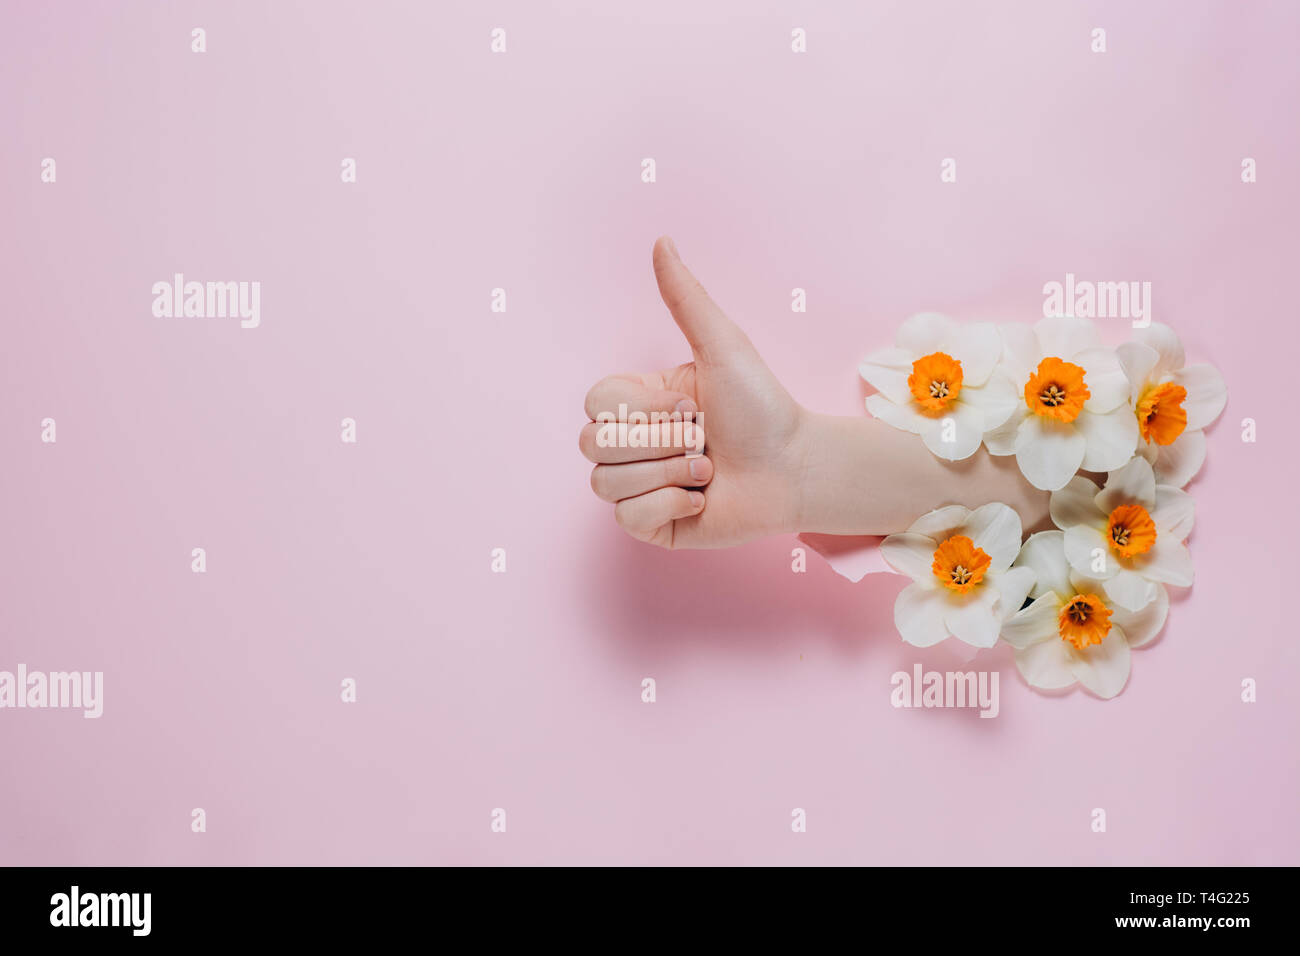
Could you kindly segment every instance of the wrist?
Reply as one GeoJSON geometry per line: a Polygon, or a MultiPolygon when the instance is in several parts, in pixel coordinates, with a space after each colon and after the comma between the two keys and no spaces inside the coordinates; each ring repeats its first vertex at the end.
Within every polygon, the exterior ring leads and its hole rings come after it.
{"type": "Polygon", "coordinates": [[[797,470],[794,516],[795,531],[840,535],[883,535],[905,530],[917,516],[943,503],[954,477],[943,463],[934,458],[915,435],[897,430],[869,416],[839,416],[805,412],[800,432],[800,464],[797,470]]]}
{"type": "Polygon", "coordinates": [[[1012,458],[995,458],[982,449],[963,461],[950,462],[934,457],[915,434],[896,429],[870,416],[833,416],[802,411],[796,453],[793,457],[790,531],[843,535],[885,535],[906,530],[921,514],[946,504],[960,504],[971,509],[994,500],[1007,504],[1020,514],[1025,528],[1035,528],[1047,518],[1049,495],[1032,487],[1021,475],[1012,458]]]}
{"type": "Polygon", "coordinates": [[[835,433],[852,420],[809,411],[800,407],[799,424],[793,441],[788,471],[789,490],[786,527],[781,530],[790,533],[810,532],[841,533],[833,529],[837,526],[834,492],[840,470],[834,461],[835,433]]]}

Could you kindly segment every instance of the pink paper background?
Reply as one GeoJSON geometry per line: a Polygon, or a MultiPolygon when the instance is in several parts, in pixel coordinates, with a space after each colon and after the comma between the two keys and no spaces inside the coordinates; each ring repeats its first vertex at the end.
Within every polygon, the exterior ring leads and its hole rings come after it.
{"type": "Polygon", "coordinates": [[[1295,594],[1295,387],[1300,13],[1294,3],[697,3],[605,4],[175,3],[51,4],[5,0],[0,27],[0,245],[5,303],[0,361],[0,668],[104,670],[105,716],[96,722],[69,711],[0,711],[0,862],[77,864],[504,863],[1300,863],[1297,632],[1280,603],[1295,594]],[[654,288],[648,253],[665,231],[803,404],[818,410],[862,414],[856,363],[914,310],[1031,321],[1041,314],[1043,283],[1064,278],[1152,281],[1155,315],[1223,370],[1231,395],[1197,482],[1196,588],[1175,603],[1163,639],[1135,656],[1131,685],[1116,701],[1029,691],[1002,648],[977,660],[1002,673],[1001,716],[891,708],[890,674],[948,658],[902,645],[891,624],[898,577],[874,574],[853,585],[812,554],[806,575],[790,573],[792,537],[716,553],[662,553],[626,539],[591,492],[576,442],[586,388],[603,373],[674,365],[688,355],[654,288]],[[150,285],[179,270],[196,279],[261,280],[263,325],[152,317],[150,285]],[[491,27],[507,28],[509,53],[489,54],[491,27]],[[808,29],[808,54],[789,52],[793,26],[808,29]],[[359,183],[340,183],[342,157],[358,159],[359,183]],[[207,28],[208,53],[190,53],[191,27],[207,28]],[[357,419],[359,443],[340,443],[341,418],[357,419]],[[808,314],[790,312],[792,287],[808,289],[808,314]],[[489,573],[493,547],[508,549],[508,573],[489,573]],[[1239,182],[1244,156],[1258,160],[1259,183],[1239,182]],[[939,182],[942,158],[958,159],[958,183],[939,182]],[[190,550],[207,548],[208,573],[190,573],[190,550]],[[1243,417],[1259,421],[1256,445],[1238,440],[1243,417]],[[1242,678],[1258,680],[1259,703],[1239,701],[1242,678]],[[43,417],[57,418],[58,444],[39,441],[43,417]],[[342,678],[358,680],[359,702],[339,702],[342,678]],[[508,313],[488,311],[495,286],[508,289],[508,313]],[[658,160],[658,183],[639,182],[644,156],[658,160]],[[658,703],[640,702],[641,678],[657,679],[658,703]],[[1107,29],[1109,52],[1089,52],[1094,26],[1107,29]],[[44,156],[57,159],[57,184],[39,182],[44,156]],[[508,810],[508,833],[489,832],[494,807],[508,810]],[[1091,808],[1107,809],[1108,833],[1090,831],[1091,808]],[[190,832],[193,807],[207,810],[208,833],[190,832]],[[794,807],[808,811],[808,833],[790,832],[794,807]]]}

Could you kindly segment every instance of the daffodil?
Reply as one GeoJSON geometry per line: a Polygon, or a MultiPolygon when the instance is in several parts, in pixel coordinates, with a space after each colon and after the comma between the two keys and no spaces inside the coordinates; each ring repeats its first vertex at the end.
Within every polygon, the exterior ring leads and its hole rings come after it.
{"type": "Polygon", "coordinates": [[[1152,463],[1158,483],[1182,488],[1199,470],[1207,453],[1203,429],[1215,420],[1224,409],[1227,398],[1226,386],[1219,371],[1209,364],[1186,365],[1183,347],[1176,334],[1167,326],[1155,323],[1134,331],[1133,340],[1120,345],[1116,351],[1130,384],[1132,405],[1139,430],[1138,453],[1152,463]]]}
{"type": "Polygon", "coordinates": [[[993,646],[1005,621],[1020,609],[1035,580],[1029,567],[1011,568],[1020,548],[1022,528],[1018,514],[1003,503],[990,503],[972,511],[960,506],[947,506],[925,514],[905,532],[888,536],[881,544],[882,557],[892,567],[913,580],[900,594],[895,605],[895,623],[904,641],[919,647],[933,646],[951,635],[978,649],[993,646]]]}
{"type": "Polygon", "coordinates": [[[1130,650],[1145,645],[1158,634],[1167,617],[1168,599],[1164,588],[1158,585],[1152,601],[1136,612],[1123,608],[1109,598],[1102,581],[1072,571],[1066,557],[1064,532],[1048,531],[1032,535],[1024,544],[1012,568],[1031,568],[1036,580],[1030,594],[1034,601],[1002,625],[1001,637],[1015,649],[1016,665],[1029,684],[1042,689],[1060,689],[1078,683],[1102,698],[1112,698],[1124,688],[1130,673],[1130,650]]]}
{"type": "Polygon", "coordinates": [[[1000,328],[1005,346],[1002,363],[1022,391],[1016,410],[1004,424],[985,435],[985,444],[993,455],[1015,455],[1022,473],[1037,489],[1054,490],[1064,487],[1079,469],[1101,472],[1119,468],[1133,456],[1138,438],[1137,421],[1129,404],[1130,386],[1114,350],[1104,348],[1092,322],[1072,317],[1042,319],[1035,326],[1009,325],[1000,328]]]}
{"type": "Polygon", "coordinates": [[[859,366],[860,375],[878,391],[866,399],[866,408],[876,417],[897,428],[918,434],[936,456],[949,460],[963,460],[976,452],[986,432],[1002,424],[1013,413],[1017,399],[1011,381],[996,371],[1003,346],[996,326],[990,323],[959,324],[941,314],[923,313],[908,318],[899,329],[895,346],[869,355],[859,366]]]}
{"type": "Polygon", "coordinates": [[[1076,476],[1064,488],[1051,494],[1050,511],[1053,522],[1064,532],[1064,553],[1072,571],[1101,581],[1107,597],[1121,607],[1134,612],[1156,599],[1161,584],[1187,587],[1193,583],[1193,564],[1184,541],[1194,522],[1194,501],[1190,495],[1175,487],[1157,484],[1151,464],[1143,457],[1135,457],[1121,469],[1109,473],[1102,490],[1086,477],[1076,476]]]}

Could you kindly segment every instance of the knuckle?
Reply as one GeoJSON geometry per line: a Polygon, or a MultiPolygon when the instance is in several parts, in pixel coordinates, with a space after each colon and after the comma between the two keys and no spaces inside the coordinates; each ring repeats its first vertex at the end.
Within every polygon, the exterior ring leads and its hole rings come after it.
{"type": "Polygon", "coordinates": [[[589,418],[594,420],[597,414],[600,410],[598,406],[600,400],[600,396],[607,379],[602,379],[590,388],[584,399],[584,409],[589,418]]]}
{"type": "Polygon", "coordinates": [[[607,466],[601,465],[596,465],[591,472],[590,483],[593,492],[600,498],[607,501],[610,500],[609,476],[607,466]]]}
{"type": "Polygon", "coordinates": [[[580,430],[579,447],[583,455],[590,461],[594,462],[598,461],[596,434],[597,426],[593,423],[589,423],[580,430]]]}

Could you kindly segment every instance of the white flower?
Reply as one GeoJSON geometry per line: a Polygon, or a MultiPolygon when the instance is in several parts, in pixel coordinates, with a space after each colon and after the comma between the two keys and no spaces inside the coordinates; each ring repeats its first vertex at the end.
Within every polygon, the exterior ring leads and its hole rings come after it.
{"type": "Polygon", "coordinates": [[[1046,490],[1061,489],[1078,470],[1108,471],[1122,466],[1134,453],[1138,437],[1137,421],[1128,403],[1130,387],[1114,351],[1103,347],[1094,325],[1083,318],[1045,318],[1031,328],[1010,324],[1001,328],[1004,343],[1003,366],[1022,390],[1016,411],[1002,426],[985,435],[985,444],[993,455],[1015,455],[1022,473],[1035,487],[1046,490]]]}
{"type": "Polygon", "coordinates": [[[1192,559],[1183,541],[1190,532],[1195,518],[1193,497],[1173,486],[1157,485],[1151,464],[1143,457],[1134,457],[1125,467],[1109,473],[1103,491],[1087,478],[1079,476],[1051,495],[1050,511],[1053,522],[1064,532],[1064,552],[1071,571],[1101,581],[1107,598],[1128,611],[1138,611],[1155,599],[1162,583],[1186,588],[1193,583],[1192,559]]]}
{"type": "Polygon", "coordinates": [[[1012,382],[995,371],[1003,347],[997,328],[991,322],[960,325],[942,315],[927,313],[912,316],[903,323],[896,336],[896,347],[870,354],[859,366],[860,375],[879,392],[865,399],[870,414],[899,429],[919,434],[928,448],[939,458],[956,461],[970,457],[979,447],[985,432],[1004,423],[1017,403],[1012,382]]]}
{"type": "Polygon", "coordinates": [[[1120,345],[1116,350],[1131,387],[1131,399],[1140,432],[1138,452],[1152,464],[1158,483],[1181,487],[1186,485],[1201,467],[1207,451],[1203,429],[1215,420],[1224,409],[1227,398],[1226,386],[1218,370],[1207,364],[1186,366],[1184,350],[1176,334],[1167,326],[1154,323],[1147,327],[1134,330],[1134,340],[1120,345]]]}
{"type": "Polygon", "coordinates": [[[1136,613],[1125,609],[1106,599],[1102,582],[1072,572],[1066,560],[1063,532],[1049,530],[1029,537],[1014,565],[1033,569],[1036,581],[1030,595],[1036,599],[1002,626],[1001,637],[1014,648],[1017,667],[1030,685],[1044,689],[1059,689],[1078,683],[1102,698],[1112,698],[1124,688],[1130,673],[1130,649],[1144,646],[1162,629],[1168,610],[1168,597],[1163,587],[1158,587],[1154,600],[1136,613]]]}
{"type": "Polygon", "coordinates": [[[994,645],[1003,623],[1020,609],[1035,579],[1031,568],[1011,568],[1020,549],[1021,522],[1017,513],[1003,503],[990,503],[972,511],[957,505],[940,508],[921,517],[906,532],[888,536],[881,544],[882,557],[896,570],[912,578],[895,603],[895,623],[904,641],[919,647],[930,647],[951,635],[975,647],[986,648],[994,645]]]}

